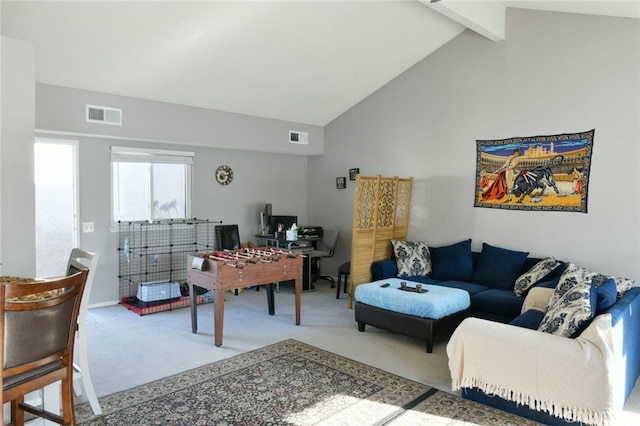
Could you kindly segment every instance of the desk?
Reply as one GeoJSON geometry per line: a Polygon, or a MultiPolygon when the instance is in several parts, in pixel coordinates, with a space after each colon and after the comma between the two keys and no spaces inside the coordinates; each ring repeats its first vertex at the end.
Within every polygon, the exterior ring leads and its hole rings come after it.
{"type": "MultiPolygon", "coordinates": [[[[302,282],[303,257],[294,251],[275,250],[265,247],[256,249],[247,249],[257,254],[253,257],[247,258],[239,257],[237,262],[216,259],[215,252],[195,256],[188,254],[187,265],[187,283],[189,287],[192,327],[192,332],[197,333],[197,312],[196,293],[193,287],[195,285],[214,291],[214,315],[215,345],[221,347],[223,336],[224,306],[224,296],[226,291],[250,286],[265,285],[288,280],[295,280],[295,307],[296,315],[295,324],[300,325],[300,309],[302,282]],[[202,268],[194,269],[194,257],[202,258],[202,268]],[[267,255],[268,251],[274,254],[267,255]]],[[[247,253],[245,250],[228,252],[234,254],[247,253]]],[[[270,312],[273,300],[270,300],[270,312]]]]}
{"type": "MultiPolygon", "coordinates": [[[[321,238],[318,236],[309,237],[301,236],[296,240],[288,240],[280,238],[276,238],[274,234],[254,234],[257,241],[258,246],[262,246],[269,245],[271,241],[278,241],[280,247],[297,246],[310,246],[315,249],[316,242],[321,238]]],[[[293,249],[294,247],[290,247],[293,249]]]]}
{"type": "Polygon", "coordinates": [[[311,259],[311,253],[315,248],[315,244],[321,237],[304,237],[297,240],[289,240],[276,238],[271,234],[256,234],[257,241],[258,245],[265,245],[271,247],[278,247],[300,252],[304,255],[303,268],[303,280],[302,291],[309,291],[313,290],[312,270],[311,259]]]}

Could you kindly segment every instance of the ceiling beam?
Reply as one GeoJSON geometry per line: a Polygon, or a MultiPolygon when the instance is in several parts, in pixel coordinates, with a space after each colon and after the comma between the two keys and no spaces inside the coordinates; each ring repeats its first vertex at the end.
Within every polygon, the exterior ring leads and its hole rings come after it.
{"type": "Polygon", "coordinates": [[[418,0],[422,3],[462,25],[493,41],[505,40],[505,25],[506,7],[497,1],[489,0],[478,1],[462,0],[418,0]]]}

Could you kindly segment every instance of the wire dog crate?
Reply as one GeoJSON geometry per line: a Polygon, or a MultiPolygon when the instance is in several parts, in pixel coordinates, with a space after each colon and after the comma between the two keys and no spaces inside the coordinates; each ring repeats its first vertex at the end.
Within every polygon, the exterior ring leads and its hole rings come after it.
{"type": "MultiPolygon", "coordinates": [[[[214,225],[221,223],[207,220],[190,219],[180,220],[172,219],[152,222],[143,221],[119,222],[119,241],[118,245],[119,259],[119,298],[122,305],[141,315],[189,306],[188,288],[186,282],[187,256],[196,252],[213,250],[215,237],[214,225]]],[[[210,294],[199,295],[198,304],[213,301],[210,294]]]]}

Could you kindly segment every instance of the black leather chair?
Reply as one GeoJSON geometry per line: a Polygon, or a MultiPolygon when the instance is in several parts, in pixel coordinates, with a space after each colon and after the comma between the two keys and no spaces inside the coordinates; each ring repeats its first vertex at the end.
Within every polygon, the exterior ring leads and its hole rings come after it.
{"type": "Polygon", "coordinates": [[[216,225],[214,229],[215,237],[215,250],[237,250],[241,248],[240,238],[239,233],[238,224],[232,224],[230,225],[216,225]]]}

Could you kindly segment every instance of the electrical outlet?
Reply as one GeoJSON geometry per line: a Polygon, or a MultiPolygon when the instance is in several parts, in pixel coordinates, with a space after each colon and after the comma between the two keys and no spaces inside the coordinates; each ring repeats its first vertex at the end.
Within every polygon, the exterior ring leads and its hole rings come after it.
{"type": "Polygon", "coordinates": [[[93,233],[94,231],[94,222],[83,222],[82,226],[83,232],[84,233],[93,233]]]}

